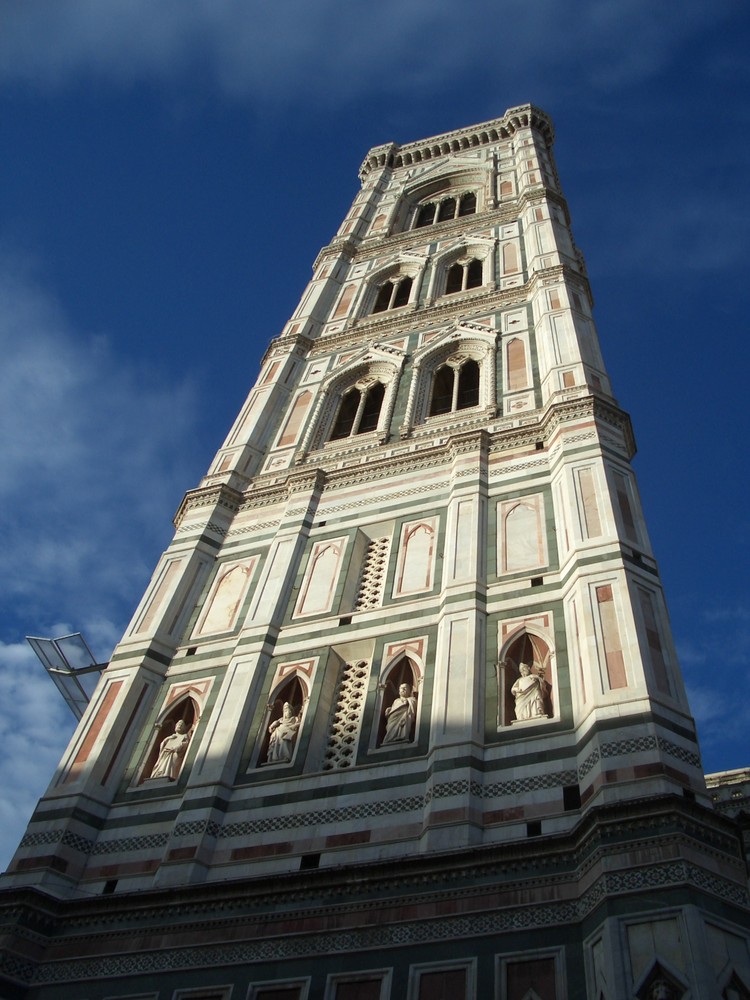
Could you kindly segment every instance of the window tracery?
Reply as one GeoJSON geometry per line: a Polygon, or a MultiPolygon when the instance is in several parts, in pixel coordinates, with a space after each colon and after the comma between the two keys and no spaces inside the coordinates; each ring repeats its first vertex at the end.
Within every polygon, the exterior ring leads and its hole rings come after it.
{"type": "Polygon", "coordinates": [[[423,228],[441,222],[474,214],[477,210],[477,198],[475,192],[465,192],[459,196],[451,195],[442,198],[421,203],[418,207],[414,216],[413,229],[423,228]]]}
{"type": "Polygon", "coordinates": [[[412,379],[401,431],[402,437],[410,432],[412,428],[432,418],[478,407],[488,410],[496,406],[496,386],[494,357],[496,348],[496,331],[475,324],[469,329],[460,324],[458,328],[428,342],[414,353],[412,379]]]}
{"type": "Polygon", "coordinates": [[[476,258],[457,260],[447,269],[444,294],[453,294],[473,288],[480,287],[483,283],[484,266],[482,261],[476,258]]]}
{"type": "Polygon", "coordinates": [[[478,362],[470,357],[459,355],[449,359],[434,372],[428,416],[434,416],[472,407],[479,405],[480,367],[478,362]]]}
{"type": "Polygon", "coordinates": [[[344,392],[330,435],[329,440],[338,440],[373,431],[377,429],[385,393],[385,386],[379,380],[373,380],[366,384],[359,383],[351,387],[344,392]]]}
{"type": "Polygon", "coordinates": [[[409,275],[398,277],[392,277],[379,286],[371,313],[376,313],[403,307],[409,303],[414,279],[409,275]]]}

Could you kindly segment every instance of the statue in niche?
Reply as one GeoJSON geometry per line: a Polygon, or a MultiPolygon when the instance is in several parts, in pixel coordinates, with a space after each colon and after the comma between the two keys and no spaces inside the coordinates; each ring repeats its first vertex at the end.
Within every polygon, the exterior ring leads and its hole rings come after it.
{"type": "Polygon", "coordinates": [[[383,746],[395,743],[411,741],[416,717],[416,708],[417,700],[409,683],[402,683],[399,688],[399,694],[390,707],[385,709],[386,726],[381,745],[383,746]]]}
{"type": "Polygon", "coordinates": [[[283,704],[282,716],[270,724],[269,731],[270,737],[266,759],[267,763],[291,762],[295,744],[300,724],[299,716],[294,715],[291,705],[287,702],[283,704]]]}
{"type": "Polygon", "coordinates": [[[659,978],[652,983],[647,994],[647,1000],[677,1000],[677,993],[666,980],[659,978]]]}
{"type": "Polygon", "coordinates": [[[176,725],[174,734],[164,739],[161,743],[158,757],[149,778],[166,778],[172,782],[177,779],[190,738],[187,725],[183,720],[179,720],[176,725]]]}
{"type": "Polygon", "coordinates": [[[515,700],[515,713],[517,721],[522,721],[547,717],[544,704],[546,691],[546,682],[543,676],[533,671],[532,667],[527,663],[521,663],[519,668],[520,674],[510,690],[515,700]]]}

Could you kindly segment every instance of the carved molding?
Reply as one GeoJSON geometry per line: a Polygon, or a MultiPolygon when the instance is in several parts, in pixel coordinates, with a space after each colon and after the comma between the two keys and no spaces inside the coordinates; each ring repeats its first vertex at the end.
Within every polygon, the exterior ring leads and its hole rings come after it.
{"type": "Polygon", "coordinates": [[[386,167],[397,168],[425,162],[432,162],[437,158],[496,143],[511,138],[517,131],[529,128],[536,129],[543,137],[549,149],[554,142],[554,129],[550,118],[537,107],[527,104],[507,110],[502,117],[473,126],[456,130],[402,146],[392,143],[375,147],[369,151],[359,171],[360,178],[363,183],[371,171],[386,167]]]}

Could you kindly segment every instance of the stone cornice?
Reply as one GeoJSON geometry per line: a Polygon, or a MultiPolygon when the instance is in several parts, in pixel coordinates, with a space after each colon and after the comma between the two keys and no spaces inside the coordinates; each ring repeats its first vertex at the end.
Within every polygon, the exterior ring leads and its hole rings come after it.
{"type": "MultiPolygon", "coordinates": [[[[65,922],[64,953],[55,954],[52,981],[75,977],[75,961],[96,960],[103,946],[111,956],[128,956],[134,935],[161,937],[167,933],[172,943],[195,931],[208,930],[204,944],[210,947],[225,940],[242,940],[241,927],[254,938],[264,924],[260,937],[271,937],[276,921],[305,920],[328,913],[333,904],[341,920],[329,930],[371,922],[377,910],[411,904],[418,898],[423,907],[458,898],[476,898],[477,904],[510,910],[523,906],[531,927],[540,923],[532,918],[533,908],[549,906],[549,886],[581,885],[586,875],[616,877],[628,849],[651,854],[650,864],[698,862],[730,903],[746,905],[747,896],[737,825],[714,812],[673,796],[662,796],[591,808],[572,831],[541,838],[398,858],[399,878],[393,879],[394,859],[267,876],[117,894],[117,907],[105,896],[59,901],[38,890],[26,888],[4,890],[0,895],[3,925],[14,934],[34,928],[37,947],[63,943],[56,935],[65,922]],[[717,875],[714,858],[723,863],[723,871],[717,875]],[[90,948],[92,935],[96,935],[98,950],[90,948]],[[663,847],[657,858],[654,853],[657,843],[663,847]],[[227,938],[228,927],[238,928],[227,938]]],[[[576,915],[580,920],[600,897],[587,891],[576,915]]],[[[627,893],[649,885],[623,881],[617,890],[627,893]]],[[[27,957],[26,980],[33,978],[35,961],[27,957]]]]}
{"type": "Polygon", "coordinates": [[[443,156],[509,139],[520,130],[532,127],[542,134],[549,148],[554,143],[554,131],[551,120],[541,109],[529,104],[508,109],[502,117],[407,144],[402,146],[395,143],[388,143],[372,148],[367,155],[359,171],[360,178],[363,183],[372,170],[387,168],[396,169],[423,162],[430,162],[443,156]]]}
{"type": "Polygon", "coordinates": [[[442,222],[421,229],[368,237],[353,242],[352,237],[337,237],[319,251],[313,266],[314,271],[329,258],[339,259],[343,255],[348,257],[351,262],[362,262],[387,253],[398,253],[418,240],[423,244],[444,240],[477,228],[497,227],[517,221],[520,215],[529,207],[540,205],[547,199],[562,207],[569,222],[569,215],[566,200],[551,187],[540,185],[532,189],[525,191],[517,199],[472,215],[442,222]]]}
{"type": "Polygon", "coordinates": [[[178,527],[186,513],[190,510],[201,507],[223,508],[233,514],[237,512],[243,499],[243,494],[224,484],[196,488],[186,493],[173,519],[174,526],[178,527]]]}
{"type": "Polygon", "coordinates": [[[270,359],[284,356],[295,352],[300,356],[305,356],[312,348],[316,341],[300,333],[283,333],[271,341],[262,358],[260,364],[261,369],[270,359]]]}
{"type": "Polygon", "coordinates": [[[361,342],[366,344],[376,340],[386,340],[415,330],[426,331],[453,321],[460,322],[467,312],[476,315],[525,304],[540,283],[567,278],[583,283],[587,293],[589,286],[586,277],[565,264],[534,272],[524,284],[508,289],[497,289],[473,294],[471,298],[463,297],[458,301],[444,300],[394,315],[393,311],[376,314],[351,321],[344,329],[331,334],[322,333],[313,343],[310,353],[310,357],[323,355],[354,347],[361,342]]]}
{"type": "Polygon", "coordinates": [[[615,427],[624,435],[629,458],[636,452],[629,415],[611,403],[589,393],[571,398],[556,399],[543,410],[536,410],[522,417],[493,417],[483,410],[468,418],[460,410],[453,420],[438,428],[434,423],[415,428],[410,437],[402,441],[394,440],[383,445],[376,439],[363,441],[353,438],[347,448],[338,441],[336,449],[318,449],[286,473],[256,477],[253,488],[245,494],[241,507],[246,510],[287,502],[293,490],[291,482],[299,477],[303,488],[344,488],[394,477],[413,471],[451,465],[457,456],[486,442],[489,452],[496,454],[521,448],[535,449],[537,442],[547,440],[556,429],[569,423],[589,419],[597,420],[615,427]],[[343,459],[348,464],[341,469],[343,459]]]}

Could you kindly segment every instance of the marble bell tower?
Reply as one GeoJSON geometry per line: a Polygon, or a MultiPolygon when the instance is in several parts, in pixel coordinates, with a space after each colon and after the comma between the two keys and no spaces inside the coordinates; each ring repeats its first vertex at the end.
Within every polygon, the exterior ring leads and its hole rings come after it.
{"type": "Polygon", "coordinates": [[[526,104],[490,121],[416,142],[374,147],[360,169],[361,188],[334,239],[320,251],[299,306],[265,354],[258,379],[203,481],[187,493],[175,517],[175,532],[2,881],[2,997],[39,1000],[518,1000],[730,1000],[750,998],[747,879],[742,847],[731,821],[713,811],[631,463],[635,448],[629,417],[619,407],[601,355],[584,261],[575,244],[554,161],[552,123],[541,110],[526,104]]]}

